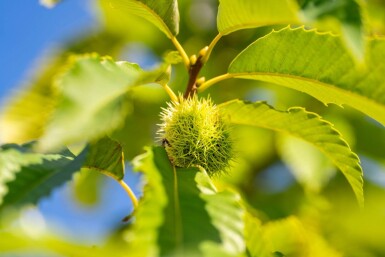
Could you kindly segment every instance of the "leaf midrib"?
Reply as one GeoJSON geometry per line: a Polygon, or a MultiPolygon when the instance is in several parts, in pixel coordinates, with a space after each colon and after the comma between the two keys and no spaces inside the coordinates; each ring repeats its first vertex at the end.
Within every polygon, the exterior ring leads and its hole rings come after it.
{"type": "MultiPolygon", "coordinates": [[[[265,81],[262,77],[271,77],[286,78],[303,81],[310,82],[322,87],[326,90],[332,90],[339,95],[334,95],[335,100],[325,100],[326,98],[325,96],[320,97],[312,94],[301,89],[294,88],[290,86],[280,84],[272,82],[271,83],[293,89],[297,91],[303,92],[319,100],[325,104],[333,103],[341,106],[345,104],[350,106],[372,117],[385,126],[385,117],[377,117],[378,115],[368,114],[372,111],[367,111],[360,109],[369,107],[368,109],[374,109],[380,111],[384,109],[385,107],[382,103],[374,101],[374,100],[367,97],[346,89],[346,90],[334,85],[323,82],[319,80],[289,74],[268,72],[244,72],[240,73],[228,73],[229,77],[227,78],[236,78],[251,79],[248,77],[257,76],[261,78],[258,80],[265,81]],[[340,95],[345,95],[345,98],[352,98],[354,101],[359,102],[358,104],[351,104],[347,101],[342,101],[340,95]],[[358,105],[361,108],[357,108],[358,105]]],[[[331,98],[328,96],[327,98],[331,98]]]]}

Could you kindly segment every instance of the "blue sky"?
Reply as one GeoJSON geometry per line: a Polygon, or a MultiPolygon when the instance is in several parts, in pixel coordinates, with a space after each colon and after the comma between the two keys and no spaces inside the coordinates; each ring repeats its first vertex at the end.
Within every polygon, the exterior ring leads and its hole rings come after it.
{"type": "MultiPolygon", "coordinates": [[[[27,81],[33,73],[34,67],[42,56],[62,43],[95,25],[97,22],[88,6],[89,2],[84,0],[64,0],[63,3],[52,9],[48,9],[40,5],[38,0],[11,0],[7,1],[1,0],[0,5],[1,14],[0,18],[0,38],[1,42],[0,75],[0,105],[23,81],[27,81]]],[[[55,233],[88,243],[97,243],[114,228],[122,224],[121,219],[128,215],[132,208],[129,198],[116,182],[111,179],[107,179],[102,189],[103,196],[100,204],[91,208],[87,208],[74,202],[69,183],[53,192],[51,196],[41,201],[38,206],[50,229],[55,233]]],[[[126,181],[138,194],[139,180],[139,175],[127,170],[128,174],[126,181]]]]}
{"type": "Polygon", "coordinates": [[[12,0],[10,1],[0,1],[0,9],[2,13],[0,16],[0,37],[1,43],[0,74],[0,97],[4,100],[4,96],[9,94],[17,85],[26,80],[32,73],[34,66],[41,56],[65,40],[87,28],[92,27],[95,21],[88,5],[88,1],[82,0],[66,0],[55,8],[51,9],[47,9],[39,4],[38,0],[12,0]]]}

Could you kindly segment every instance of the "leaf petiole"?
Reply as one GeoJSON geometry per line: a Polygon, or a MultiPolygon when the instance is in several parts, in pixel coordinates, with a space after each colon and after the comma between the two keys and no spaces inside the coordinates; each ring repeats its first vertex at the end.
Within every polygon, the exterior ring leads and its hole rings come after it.
{"type": "Polygon", "coordinates": [[[178,98],[172,89],[166,84],[162,84],[162,85],[166,92],[169,96],[172,101],[176,103],[179,101],[178,98]]]}
{"type": "Polygon", "coordinates": [[[202,92],[213,85],[221,81],[235,77],[234,76],[234,74],[231,74],[227,73],[222,75],[221,75],[208,80],[200,85],[198,88],[198,92],[202,92]]]}
{"type": "Polygon", "coordinates": [[[135,195],[130,187],[122,180],[117,180],[118,182],[127,193],[131,200],[133,205],[134,209],[138,206],[138,201],[135,195]]]}
{"type": "Polygon", "coordinates": [[[184,49],[179,42],[176,37],[172,37],[170,38],[172,42],[180,54],[185,65],[188,70],[190,67],[190,63],[189,58],[184,49]]]}
{"type": "Polygon", "coordinates": [[[203,57],[202,60],[203,63],[206,63],[208,60],[210,56],[212,51],[217,43],[222,37],[223,35],[220,33],[218,33],[216,37],[212,40],[208,47],[207,51],[203,57]]]}

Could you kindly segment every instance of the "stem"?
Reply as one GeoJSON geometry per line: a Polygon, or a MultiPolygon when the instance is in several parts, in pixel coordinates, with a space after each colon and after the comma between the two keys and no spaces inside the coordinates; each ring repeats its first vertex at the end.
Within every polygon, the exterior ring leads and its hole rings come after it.
{"type": "Polygon", "coordinates": [[[190,65],[190,63],[189,58],[184,49],[179,42],[176,37],[171,37],[171,40],[174,45],[180,54],[187,69],[189,69],[190,65]]]}
{"type": "Polygon", "coordinates": [[[212,51],[217,43],[222,37],[223,35],[220,33],[217,34],[217,35],[212,41],[208,47],[208,49],[204,57],[202,58],[202,62],[206,63],[210,56],[212,51]]]}
{"type": "Polygon", "coordinates": [[[190,63],[190,66],[188,71],[189,73],[189,78],[186,90],[184,94],[184,97],[185,99],[189,97],[194,95],[196,93],[197,89],[196,81],[200,71],[204,64],[202,61],[203,56],[201,55],[199,55],[195,63],[190,63]]]}
{"type": "Polygon", "coordinates": [[[211,86],[221,81],[232,78],[235,76],[232,74],[227,73],[213,78],[201,84],[198,89],[199,92],[202,92],[211,86]]]}
{"type": "MultiPolygon", "coordinates": [[[[209,46],[204,47],[200,52],[198,57],[194,56],[196,55],[191,56],[188,67],[189,78],[186,90],[184,94],[184,98],[187,98],[194,95],[198,90],[198,86],[202,86],[197,84],[197,79],[200,71],[209,58],[212,51],[216,44],[220,39],[223,36],[220,32],[212,41],[209,46]]],[[[205,84],[204,82],[203,85],[205,84]]]]}
{"type": "Polygon", "coordinates": [[[122,180],[118,180],[118,182],[127,193],[131,200],[133,205],[134,209],[138,206],[138,201],[135,195],[129,186],[122,180]]]}
{"type": "Polygon", "coordinates": [[[178,102],[178,98],[172,89],[166,84],[162,84],[162,85],[166,92],[169,96],[172,101],[176,103],[178,102]]]}

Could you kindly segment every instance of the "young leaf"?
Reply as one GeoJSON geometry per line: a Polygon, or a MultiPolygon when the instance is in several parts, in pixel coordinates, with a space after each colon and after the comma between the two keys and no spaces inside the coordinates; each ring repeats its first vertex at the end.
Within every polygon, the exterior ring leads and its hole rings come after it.
{"type": "Polygon", "coordinates": [[[83,166],[91,171],[96,171],[100,172],[117,180],[123,179],[124,175],[124,159],[122,146],[117,142],[113,140],[108,137],[103,138],[90,144],[88,153],[87,158],[83,166]]]}
{"type": "Polygon", "coordinates": [[[23,145],[21,146],[10,144],[0,146],[0,209],[10,206],[14,206],[37,202],[41,198],[47,196],[55,188],[70,180],[75,172],[79,171],[85,159],[86,153],[86,149],[75,158],[68,150],[57,154],[42,154],[32,152],[32,144],[23,145]]]}
{"type": "Polygon", "coordinates": [[[110,59],[102,58],[95,54],[75,57],[67,71],[57,82],[61,92],[60,100],[50,122],[47,126],[45,133],[39,142],[38,147],[45,151],[62,147],[64,145],[96,139],[107,132],[111,131],[120,125],[125,116],[130,110],[130,101],[128,101],[128,92],[130,87],[136,84],[136,80],[141,73],[141,69],[135,64],[124,62],[114,62],[110,59]]]}
{"type": "Polygon", "coordinates": [[[232,192],[228,191],[218,193],[212,184],[207,174],[197,168],[176,168],[171,165],[166,153],[162,147],[154,147],[134,161],[135,168],[144,172],[147,182],[144,192],[144,198],[140,201],[136,216],[136,221],[131,232],[132,240],[131,245],[136,246],[135,253],[142,253],[137,256],[148,256],[152,253],[159,252],[161,256],[214,256],[213,253],[217,253],[221,256],[238,256],[244,253],[242,211],[239,205],[239,196],[232,192]]]}
{"type": "Polygon", "coordinates": [[[285,86],[311,95],[326,104],[333,103],[340,105],[346,104],[370,116],[385,125],[385,82],[382,77],[385,72],[384,58],[385,60],[385,41],[380,39],[371,40],[369,44],[365,70],[356,66],[338,38],[329,34],[320,34],[313,30],[308,31],[303,28],[292,29],[288,27],[279,31],[275,31],[257,40],[236,57],[230,65],[229,70],[231,77],[260,80],[285,86]]]}
{"type": "Polygon", "coordinates": [[[236,0],[238,1],[230,0],[219,0],[220,3],[218,11],[217,22],[218,30],[222,35],[226,35],[238,30],[263,26],[279,24],[291,24],[300,22],[297,16],[298,7],[295,1],[289,0],[273,0],[268,2],[261,0],[236,0]]]}
{"type": "Polygon", "coordinates": [[[234,100],[220,105],[219,106],[223,114],[227,116],[230,122],[234,124],[256,126],[274,130],[279,132],[283,132],[302,139],[310,143],[316,147],[328,157],[342,172],[352,187],[352,188],[361,207],[364,201],[363,192],[363,185],[362,170],[357,155],[353,153],[348,145],[342,138],[339,132],[328,122],[322,119],[317,114],[305,111],[304,109],[299,107],[291,108],[286,112],[278,111],[263,102],[247,103],[238,100],[234,100]]]}
{"type": "Polygon", "coordinates": [[[178,4],[177,0],[109,0],[113,8],[120,9],[125,12],[133,14],[144,18],[156,26],[164,33],[170,38],[176,36],[179,32],[179,15],[178,4]]]}

